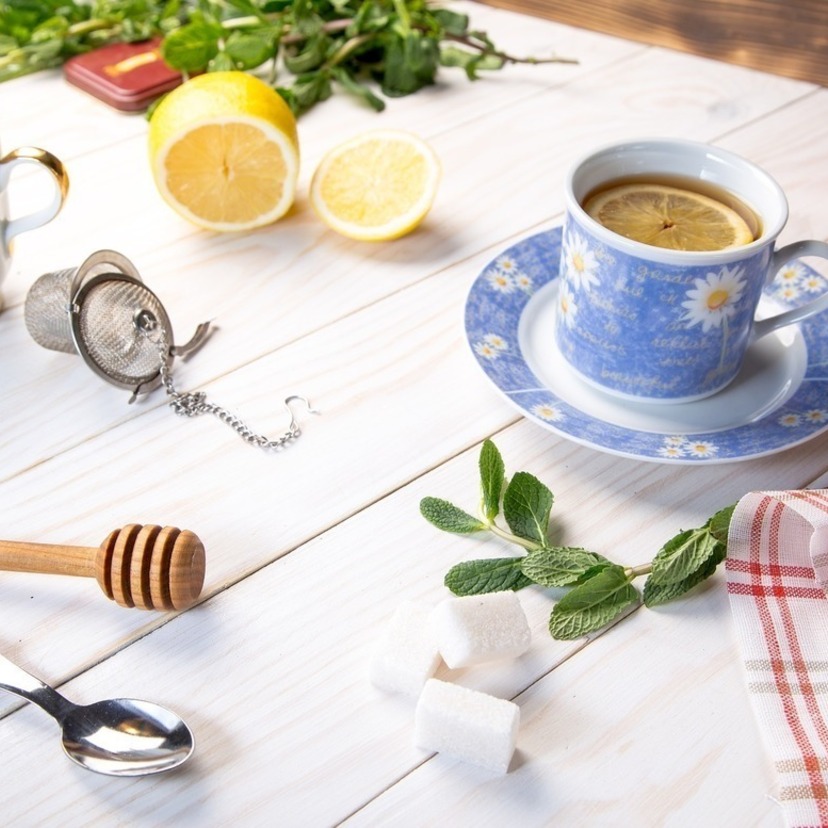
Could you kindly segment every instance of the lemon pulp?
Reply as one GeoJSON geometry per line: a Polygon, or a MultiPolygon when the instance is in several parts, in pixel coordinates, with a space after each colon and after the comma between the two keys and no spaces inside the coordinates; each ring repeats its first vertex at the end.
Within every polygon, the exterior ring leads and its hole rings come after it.
{"type": "Polygon", "coordinates": [[[737,211],[715,199],[693,191],[661,184],[635,183],[612,187],[589,198],[584,205],[585,211],[602,225],[618,234],[642,243],[675,250],[692,251],[722,250],[747,244],[754,240],[753,231],[737,211]]]}
{"type": "Polygon", "coordinates": [[[218,72],[197,76],[176,89],[159,105],[150,123],[149,144],[153,176],[161,195],[181,215],[199,225],[215,230],[245,230],[273,222],[286,212],[294,201],[299,162],[298,142],[295,118],[278,93],[262,81],[244,72],[218,72]]]}
{"type": "Polygon", "coordinates": [[[329,227],[346,236],[361,240],[377,241],[397,238],[409,232],[419,225],[433,204],[439,179],[439,164],[432,150],[423,140],[413,134],[392,130],[375,130],[361,135],[331,150],[321,161],[312,179],[310,193],[312,205],[318,214],[329,227]]]}

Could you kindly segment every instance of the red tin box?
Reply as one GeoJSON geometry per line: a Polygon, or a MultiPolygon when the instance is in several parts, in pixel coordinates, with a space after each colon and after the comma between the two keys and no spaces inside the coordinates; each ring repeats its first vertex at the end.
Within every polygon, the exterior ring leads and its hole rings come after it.
{"type": "Polygon", "coordinates": [[[164,63],[159,50],[160,38],[137,43],[115,43],[72,58],[64,64],[64,73],[66,80],[120,111],[138,111],[146,109],[153,100],[182,83],[182,74],[170,68],[164,63]]]}

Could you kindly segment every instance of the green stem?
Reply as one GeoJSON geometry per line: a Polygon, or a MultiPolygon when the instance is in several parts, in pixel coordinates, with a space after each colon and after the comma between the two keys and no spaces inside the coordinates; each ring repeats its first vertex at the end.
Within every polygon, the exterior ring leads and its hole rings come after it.
{"type": "Polygon", "coordinates": [[[507,541],[520,546],[530,551],[534,551],[538,549],[542,548],[540,544],[517,536],[502,529],[492,521],[486,521],[489,530],[495,535],[507,541]]]}
{"type": "Polygon", "coordinates": [[[339,64],[350,54],[356,49],[375,38],[375,34],[363,34],[351,38],[344,43],[325,63],[325,68],[330,68],[339,64]]]}
{"type": "Polygon", "coordinates": [[[411,20],[408,9],[404,0],[393,0],[393,4],[398,16],[402,31],[404,35],[410,34],[412,26],[411,25],[411,20]]]}
{"type": "Polygon", "coordinates": [[[117,33],[121,31],[121,25],[115,21],[102,18],[94,18],[87,20],[78,22],[69,26],[66,31],[67,36],[83,35],[103,29],[112,29],[113,33],[117,33]]]}
{"type": "Polygon", "coordinates": [[[628,578],[635,578],[644,575],[651,574],[653,567],[652,563],[645,564],[626,568],[625,573],[628,578]]]}
{"type": "Polygon", "coordinates": [[[537,58],[531,57],[525,58],[517,57],[501,51],[492,48],[463,35],[456,35],[444,33],[444,39],[459,43],[476,50],[483,54],[498,58],[506,63],[517,64],[547,64],[551,63],[572,64],[577,64],[580,62],[576,59],[556,57],[544,58],[537,58]]]}

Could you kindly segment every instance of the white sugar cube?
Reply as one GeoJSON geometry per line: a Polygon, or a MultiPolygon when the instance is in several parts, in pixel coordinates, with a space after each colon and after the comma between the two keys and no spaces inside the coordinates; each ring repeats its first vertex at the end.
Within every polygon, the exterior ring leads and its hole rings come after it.
{"type": "Polygon", "coordinates": [[[416,697],[437,668],[440,658],[430,625],[431,606],[411,601],[404,601],[395,611],[375,652],[371,663],[370,676],[372,683],[380,689],[391,692],[397,692],[416,697]]]}
{"type": "Polygon", "coordinates": [[[439,651],[449,668],[456,668],[502,658],[519,656],[529,648],[531,641],[531,634],[524,611],[514,591],[503,591],[481,595],[467,596],[446,599],[436,606],[431,617],[439,651]]]}
{"type": "Polygon", "coordinates": [[[506,773],[515,749],[520,717],[519,707],[512,702],[461,686],[432,678],[428,680],[419,698],[415,716],[415,744],[419,748],[441,752],[499,773],[506,773]]]}

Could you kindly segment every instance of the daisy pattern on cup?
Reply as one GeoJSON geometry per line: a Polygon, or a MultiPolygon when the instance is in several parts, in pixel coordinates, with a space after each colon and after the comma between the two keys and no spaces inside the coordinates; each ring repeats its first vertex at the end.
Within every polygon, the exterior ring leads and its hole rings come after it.
{"type": "Polygon", "coordinates": [[[598,272],[599,264],[595,253],[590,249],[587,241],[578,232],[572,232],[564,239],[563,250],[564,276],[571,286],[580,290],[588,291],[595,285],[600,283],[598,272]]]}
{"type": "Polygon", "coordinates": [[[709,272],[705,278],[694,279],[694,287],[687,291],[687,300],[681,304],[685,311],[681,320],[685,322],[688,328],[701,324],[704,334],[714,328],[721,328],[725,320],[733,316],[742,297],[745,287],[742,268],[723,266],[718,273],[709,272]]]}
{"type": "Polygon", "coordinates": [[[558,301],[558,318],[564,322],[568,327],[572,327],[578,310],[576,302],[568,284],[562,281],[559,288],[558,301]]]}

